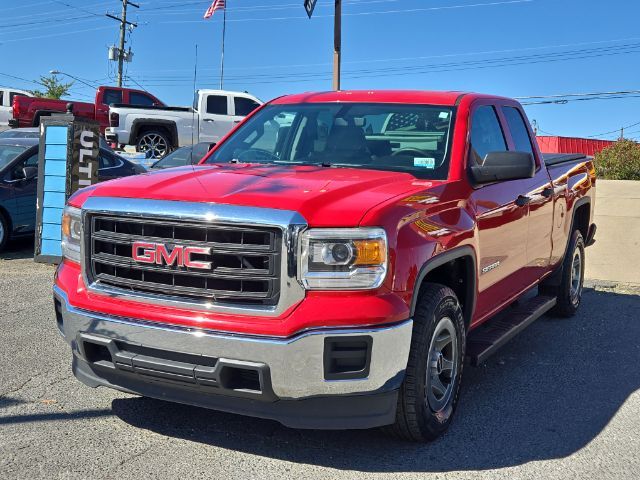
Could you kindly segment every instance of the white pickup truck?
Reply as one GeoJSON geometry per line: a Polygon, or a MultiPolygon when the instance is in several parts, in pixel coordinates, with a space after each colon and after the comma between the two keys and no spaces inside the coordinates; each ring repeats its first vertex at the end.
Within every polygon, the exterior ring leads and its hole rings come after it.
{"type": "Polygon", "coordinates": [[[185,107],[168,107],[111,105],[110,110],[110,127],[106,129],[105,136],[108,142],[124,145],[134,145],[139,152],[151,151],[152,158],[160,158],[177,147],[203,142],[216,143],[232,128],[262,103],[259,99],[247,93],[218,90],[197,90],[193,108],[185,107]]]}
{"type": "Polygon", "coordinates": [[[8,128],[8,123],[11,118],[13,118],[13,111],[12,106],[14,97],[19,95],[22,96],[33,96],[28,92],[12,88],[0,87],[0,131],[8,128]]]}

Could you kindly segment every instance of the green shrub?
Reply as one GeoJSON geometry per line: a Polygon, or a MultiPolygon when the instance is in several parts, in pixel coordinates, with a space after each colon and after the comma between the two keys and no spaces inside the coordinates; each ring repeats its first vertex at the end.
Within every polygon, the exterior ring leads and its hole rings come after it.
{"type": "Polygon", "coordinates": [[[595,155],[594,160],[597,174],[599,178],[619,180],[640,180],[640,145],[632,140],[622,139],[616,142],[595,155]]]}

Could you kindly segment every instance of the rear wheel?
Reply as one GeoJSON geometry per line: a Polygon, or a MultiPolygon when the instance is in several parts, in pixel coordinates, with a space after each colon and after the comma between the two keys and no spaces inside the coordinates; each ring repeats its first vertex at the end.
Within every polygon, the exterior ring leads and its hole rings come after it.
{"type": "Polygon", "coordinates": [[[1,211],[0,213],[0,253],[4,249],[8,241],[9,237],[9,226],[7,221],[1,211]]]}
{"type": "Polygon", "coordinates": [[[136,144],[136,150],[139,152],[150,152],[151,158],[155,158],[158,159],[164,157],[171,149],[171,143],[166,133],[159,130],[154,130],[152,131],[146,131],[141,134],[136,144]]]}
{"type": "Polygon", "coordinates": [[[410,353],[404,381],[400,389],[395,424],[385,428],[387,432],[406,440],[422,442],[434,440],[447,429],[452,420],[458,399],[461,379],[466,338],[464,321],[460,305],[454,292],[449,288],[439,284],[428,283],[423,286],[416,310],[410,353]]]}
{"type": "Polygon", "coordinates": [[[580,231],[576,230],[571,237],[569,247],[563,261],[561,281],[559,285],[554,287],[542,285],[540,288],[541,293],[557,297],[557,303],[551,313],[563,317],[570,317],[576,314],[581,302],[584,278],[585,260],[585,247],[583,238],[580,231]]]}

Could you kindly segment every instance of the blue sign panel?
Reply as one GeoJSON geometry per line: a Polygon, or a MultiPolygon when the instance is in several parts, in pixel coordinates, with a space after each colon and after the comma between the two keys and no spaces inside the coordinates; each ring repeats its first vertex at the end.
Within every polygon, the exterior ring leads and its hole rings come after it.
{"type": "Polygon", "coordinates": [[[67,169],[67,156],[69,132],[70,125],[66,126],[60,125],[44,125],[44,165],[42,207],[42,220],[40,233],[41,241],[39,254],[44,256],[61,257],[61,218],[66,199],[67,169]]]}

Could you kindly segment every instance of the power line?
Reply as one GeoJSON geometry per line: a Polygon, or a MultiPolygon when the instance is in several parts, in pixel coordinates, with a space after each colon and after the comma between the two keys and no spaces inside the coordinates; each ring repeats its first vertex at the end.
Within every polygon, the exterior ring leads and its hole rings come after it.
{"type": "MultiPolygon", "coordinates": [[[[364,78],[389,77],[408,74],[407,72],[415,74],[425,74],[455,71],[513,66],[527,64],[549,63],[554,62],[623,54],[636,53],[640,51],[640,43],[617,46],[582,49],[552,53],[538,54],[456,62],[427,64],[401,67],[391,67],[353,70],[345,72],[344,78],[357,79],[364,78]]],[[[228,77],[232,80],[242,80],[243,85],[304,82],[328,79],[330,72],[324,72],[283,73],[274,75],[270,74],[237,75],[228,77]]],[[[159,77],[154,75],[148,76],[139,77],[140,80],[153,81],[155,77],[159,81],[158,85],[184,82],[184,76],[172,76],[163,75],[159,77]]]]}
{"type": "Polygon", "coordinates": [[[74,6],[60,0],[53,0],[55,3],[71,8],[75,10],[79,10],[92,16],[101,17],[102,15],[95,13],[78,6],[74,6]]]}
{"type": "MultiPolygon", "coordinates": [[[[508,5],[530,3],[538,0],[503,0],[498,1],[483,3],[454,5],[404,9],[400,9],[383,11],[363,12],[357,12],[343,13],[343,16],[362,16],[403,13],[412,13],[447,10],[457,9],[508,5]]],[[[303,17],[299,16],[281,17],[253,18],[230,19],[226,22],[243,22],[295,20],[299,20],[303,17]]],[[[157,23],[164,24],[199,23],[202,20],[179,20],[175,21],[165,21],[157,23]]],[[[313,18],[326,18],[333,17],[333,15],[318,15],[313,18]]]]}

